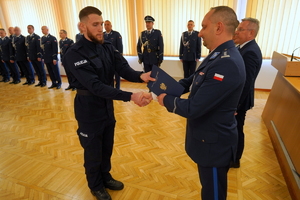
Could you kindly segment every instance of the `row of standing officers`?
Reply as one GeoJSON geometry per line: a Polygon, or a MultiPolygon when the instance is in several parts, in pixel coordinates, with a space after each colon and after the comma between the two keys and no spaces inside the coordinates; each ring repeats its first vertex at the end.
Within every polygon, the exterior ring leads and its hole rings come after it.
{"type": "MultiPolygon", "coordinates": [[[[0,55],[1,57],[0,68],[3,79],[1,82],[9,82],[11,75],[12,79],[11,85],[20,83],[20,78],[26,76],[26,82],[22,85],[31,85],[35,84],[34,72],[35,70],[39,83],[34,86],[46,87],[46,73],[44,67],[45,64],[52,83],[49,89],[54,88],[60,89],[62,84],[58,64],[58,46],[56,37],[50,34],[47,25],[41,28],[44,35],[41,37],[34,33],[34,25],[28,25],[27,30],[29,34],[27,37],[23,36],[19,27],[10,27],[9,30],[10,35],[6,37],[6,33],[4,29],[0,29],[0,55]]],[[[164,45],[161,31],[153,28],[155,19],[148,15],[144,19],[146,23],[146,30],[141,33],[137,43],[137,48],[139,63],[143,64],[145,73],[151,71],[153,65],[160,66],[163,60],[164,45]]],[[[187,25],[188,31],[183,32],[181,38],[180,43],[179,56],[180,60],[183,64],[184,77],[189,77],[195,70],[197,62],[200,58],[201,54],[201,38],[197,36],[199,32],[193,30],[194,26],[194,22],[190,20],[187,25]]],[[[122,37],[120,33],[112,29],[112,25],[110,21],[106,19],[105,26],[104,39],[112,43],[115,48],[123,55],[123,48],[122,37]]],[[[65,53],[70,46],[74,44],[73,40],[67,37],[67,32],[62,29],[59,34],[61,39],[59,42],[61,62],[65,53]]],[[[115,77],[116,83],[115,87],[120,89],[120,77],[116,72],[115,77]]],[[[69,85],[66,90],[70,89],[75,90],[66,70],[66,74],[68,78],[69,85]]],[[[82,31],[76,35],[76,43],[82,36],[82,31]]]]}

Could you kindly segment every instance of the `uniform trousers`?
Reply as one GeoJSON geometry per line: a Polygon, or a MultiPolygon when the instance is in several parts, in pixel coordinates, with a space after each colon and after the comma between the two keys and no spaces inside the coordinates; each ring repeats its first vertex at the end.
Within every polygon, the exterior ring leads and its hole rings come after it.
{"type": "Polygon", "coordinates": [[[53,62],[48,62],[50,63],[45,63],[47,68],[47,70],[49,74],[53,86],[61,86],[61,79],[59,70],[58,65],[59,64],[54,65],[53,62]]]}
{"type": "Polygon", "coordinates": [[[3,80],[10,80],[10,73],[8,67],[9,66],[5,66],[7,65],[0,60],[0,67],[1,73],[3,77],[3,80]]]}
{"type": "Polygon", "coordinates": [[[145,64],[144,62],[144,72],[146,73],[150,71],[152,71],[153,64],[145,64]]]}
{"type": "Polygon", "coordinates": [[[189,77],[193,74],[194,74],[196,67],[197,62],[195,61],[184,61],[183,59],[183,66],[184,74],[184,78],[188,78],[189,77]]]}
{"type": "Polygon", "coordinates": [[[103,122],[96,122],[90,123],[82,122],[78,121],[79,128],[78,128],[77,132],[81,144],[84,149],[84,164],[86,176],[89,188],[93,191],[97,191],[104,187],[103,183],[112,179],[110,172],[111,168],[111,157],[113,149],[114,138],[114,134],[115,122],[109,122],[111,123],[103,122]]]}
{"type": "Polygon", "coordinates": [[[227,174],[229,169],[229,165],[228,167],[217,167],[219,168],[213,167],[201,167],[198,163],[198,168],[200,180],[201,186],[202,184],[201,195],[201,199],[204,200],[226,200],[227,194],[227,174]]]}
{"type": "Polygon", "coordinates": [[[239,110],[238,110],[236,115],[235,116],[237,123],[238,137],[238,141],[236,157],[236,161],[240,161],[238,160],[241,159],[243,153],[244,147],[244,130],[243,132],[244,125],[246,114],[247,111],[239,110]]]}
{"type": "Polygon", "coordinates": [[[24,61],[17,61],[18,66],[20,67],[21,71],[23,71],[24,74],[26,78],[26,80],[28,83],[32,83],[35,82],[34,78],[34,74],[33,69],[30,63],[26,60],[24,61]]]}
{"type": "Polygon", "coordinates": [[[38,77],[39,82],[42,83],[46,83],[46,73],[44,67],[44,63],[41,61],[35,60],[31,60],[32,66],[33,66],[36,73],[38,77]]]}
{"type": "Polygon", "coordinates": [[[20,73],[17,65],[16,62],[12,63],[9,61],[5,61],[5,62],[11,73],[11,75],[13,79],[13,81],[20,81],[20,73]]]}

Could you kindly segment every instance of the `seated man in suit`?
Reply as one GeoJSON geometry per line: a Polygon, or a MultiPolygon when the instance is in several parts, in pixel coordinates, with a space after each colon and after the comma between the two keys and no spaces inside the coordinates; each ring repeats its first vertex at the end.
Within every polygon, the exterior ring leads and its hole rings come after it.
{"type": "Polygon", "coordinates": [[[245,68],[243,60],[240,54],[234,45],[232,38],[239,23],[233,9],[226,6],[219,6],[211,9],[205,16],[202,22],[202,28],[199,34],[203,41],[203,45],[208,48],[211,52],[202,62],[194,74],[188,78],[182,79],[179,83],[185,88],[185,92],[191,91],[188,99],[183,99],[170,95],[162,94],[157,97],[160,104],[165,106],[169,112],[172,112],[187,118],[186,145],[186,153],[197,163],[202,187],[201,196],[203,200],[214,199],[225,200],[227,195],[227,174],[230,164],[234,159],[236,151],[237,141],[237,133],[235,115],[236,109],[245,81],[245,68]]]}
{"type": "Polygon", "coordinates": [[[239,45],[238,48],[243,58],[245,66],[246,74],[246,80],[240,100],[238,105],[236,117],[237,122],[238,136],[238,145],[236,159],[231,165],[232,168],[240,168],[240,159],[241,159],[244,147],[244,133],[243,128],[247,110],[251,109],[254,105],[254,91],[255,81],[258,74],[260,70],[262,62],[262,56],[261,51],[258,45],[255,40],[259,29],[259,20],[252,18],[244,18],[238,27],[234,38],[234,42],[239,45]]]}

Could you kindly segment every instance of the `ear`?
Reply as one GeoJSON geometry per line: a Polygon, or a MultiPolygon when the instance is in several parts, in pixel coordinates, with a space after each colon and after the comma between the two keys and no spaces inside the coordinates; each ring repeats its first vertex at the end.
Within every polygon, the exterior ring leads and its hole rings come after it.
{"type": "Polygon", "coordinates": [[[216,25],[216,34],[219,35],[223,32],[225,28],[223,23],[222,22],[218,22],[216,25]]]}
{"type": "Polygon", "coordinates": [[[80,22],[79,25],[79,29],[83,31],[84,32],[86,32],[86,24],[82,22],[80,22]]]}

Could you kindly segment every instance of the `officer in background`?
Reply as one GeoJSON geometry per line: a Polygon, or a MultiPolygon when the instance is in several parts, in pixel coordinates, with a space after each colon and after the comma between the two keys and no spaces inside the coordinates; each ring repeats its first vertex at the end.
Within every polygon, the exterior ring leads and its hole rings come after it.
{"type": "Polygon", "coordinates": [[[157,29],[153,29],[154,22],[154,18],[150,16],[146,16],[144,19],[145,21],[147,30],[141,32],[137,45],[137,50],[140,64],[143,63],[144,65],[144,72],[148,72],[152,70],[152,66],[155,65],[160,66],[163,60],[164,45],[161,31],[157,29]]]}
{"type": "Polygon", "coordinates": [[[34,76],[34,72],[30,62],[27,59],[27,55],[26,38],[22,35],[21,34],[21,30],[19,27],[15,27],[14,32],[15,32],[15,36],[13,37],[12,42],[15,52],[14,59],[17,64],[23,71],[26,78],[26,82],[22,84],[24,85],[33,85],[35,82],[34,76]]]}
{"type": "Polygon", "coordinates": [[[5,63],[9,70],[13,79],[11,83],[10,81],[10,84],[16,84],[20,83],[20,75],[19,70],[17,65],[15,65],[13,60],[11,60],[11,55],[13,51],[12,42],[13,41],[9,38],[11,37],[6,36],[6,33],[4,29],[1,29],[0,32],[1,38],[2,36],[2,41],[1,45],[2,53],[1,62],[4,63],[5,63]]]}
{"type": "Polygon", "coordinates": [[[50,34],[49,35],[49,30],[47,26],[42,26],[42,32],[44,35],[41,39],[41,47],[43,50],[43,56],[44,62],[47,68],[52,84],[48,89],[50,89],[55,88],[60,89],[62,84],[61,79],[60,72],[58,66],[58,55],[57,57],[58,51],[58,46],[56,37],[55,37],[50,34]]]}
{"type": "Polygon", "coordinates": [[[34,26],[32,25],[28,25],[27,28],[27,30],[29,34],[26,39],[27,51],[27,58],[30,63],[31,61],[32,66],[33,66],[36,73],[38,77],[39,82],[38,83],[35,87],[45,87],[46,85],[46,73],[44,68],[44,64],[42,61],[42,50],[40,46],[40,36],[34,33],[34,26]]]}
{"type": "Polygon", "coordinates": [[[75,38],[75,42],[77,42],[83,37],[83,33],[82,30],[81,30],[79,25],[80,23],[77,24],[78,30],[81,31],[77,34],[76,34],[75,38]]]}
{"type": "MultiPolygon", "coordinates": [[[[123,55],[123,48],[122,37],[119,32],[112,30],[112,25],[110,21],[108,20],[106,20],[104,24],[105,26],[104,39],[107,41],[111,42],[114,47],[123,55]]],[[[116,80],[115,88],[120,89],[120,77],[117,72],[116,74],[115,72],[115,82],[116,80]]]]}
{"type": "Polygon", "coordinates": [[[202,38],[198,37],[199,32],[198,31],[194,31],[193,29],[195,25],[193,20],[189,20],[187,25],[188,31],[183,32],[181,37],[180,44],[179,56],[180,60],[183,64],[184,76],[184,78],[187,78],[191,76],[195,71],[197,62],[199,61],[201,54],[201,39],[202,38]]]}
{"type": "MultiPolygon", "coordinates": [[[[23,70],[18,66],[16,62],[14,62],[15,50],[16,49],[12,48],[10,54],[11,59],[10,60],[12,61],[9,61],[15,65],[14,68],[17,68],[19,72],[20,73],[21,73],[20,77],[22,78],[25,77],[23,70]]],[[[9,35],[10,33],[9,37],[11,40],[12,43],[14,37],[15,37],[14,31],[14,27],[9,27],[8,29],[9,35]]]]}
{"type": "MultiPolygon", "coordinates": [[[[60,52],[61,62],[63,62],[63,58],[69,47],[74,44],[74,41],[71,39],[67,38],[67,31],[62,29],[59,33],[60,37],[61,38],[59,42],[60,52]]],[[[70,72],[69,73],[68,68],[65,68],[65,70],[67,77],[69,85],[65,90],[71,90],[73,91],[77,89],[73,86],[72,85],[72,81],[70,75],[69,76],[70,72]]]]}
{"type": "Polygon", "coordinates": [[[0,82],[5,82],[5,83],[10,81],[10,73],[8,68],[2,58],[2,43],[4,42],[5,38],[5,30],[1,28],[0,31],[0,71],[3,78],[0,82]]]}
{"type": "Polygon", "coordinates": [[[232,38],[239,23],[236,14],[232,8],[225,6],[212,7],[205,16],[202,22],[202,28],[198,36],[203,38],[203,45],[208,48],[211,52],[201,63],[194,74],[188,78],[180,80],[180,84],[185,88],[185,92],[190,92],[188,99],[184,99],[170,95],[165,94],[161,94],[158,98],[159,103],[165,106],[169,112],[175,113],[183,117],[187,118],[186,139],[185,148],[187,153],[198,166],[199,177],[202,186],[201,193],[202,200],[225,200],[227,196],[227,175],[231,161],[235,160],[238,136],[236,125],[235,112],[241,95],[246,78],[245,67],[243,59],[233,43],[232,38]]]}

